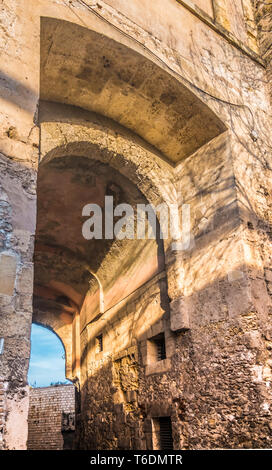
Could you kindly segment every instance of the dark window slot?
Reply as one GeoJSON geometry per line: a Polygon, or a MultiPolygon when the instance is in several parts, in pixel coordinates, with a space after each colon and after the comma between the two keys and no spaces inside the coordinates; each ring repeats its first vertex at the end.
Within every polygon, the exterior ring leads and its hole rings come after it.
{"type": "Polygon", "coordinates": [[[100,335],[95,339],[97,339],[98,351],[101,352],[103,351],[103,336],[102,334],[100,335]]]}
{"type": "Polygon", "coordinates": [[[161,417],[159,418],[160,436],[160,449],[163,450],[173,450],[173,446],[172,427],[171,418],[169,417],[161,417]]]}
{"type": "Polygon", "coordinates": [[[156,344],[157,354],[157,361],[160,361],[166,359],[166,354],[165,339],[164,334],[162,334],[154,340],[155,344],[156,344]]]}

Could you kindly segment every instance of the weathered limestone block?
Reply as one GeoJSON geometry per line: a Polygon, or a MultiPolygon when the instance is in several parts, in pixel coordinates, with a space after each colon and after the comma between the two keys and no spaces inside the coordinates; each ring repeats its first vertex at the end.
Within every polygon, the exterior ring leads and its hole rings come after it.
{"type": "Polygon", "coordinates": [[[27,434],[27,421],[28,411],[29,395],[28,397],[29,390],[28,385],[24,387],[20,387],[19,393],[14,393],[7,388],[6,401],[6,408],[5,439],[5,448],[8,443],[8,450],[25,450],[26,446],[27,434]]]}
{"type": "Polygon", "coordinates": [[[166,359],[164,360],[163,360],[154,364],[147,364],[146,369],[146,373],[145,371],[146,376],[148,376],[156,374],[162,374],[170,370],[171,366],[171,362],[170,359],[166,359]]]}
{"type": "Polygon", "coordinates": [[[183,296],[179,298],[174,300],[170,303],[170,306],[171,329],[173,331],[184,331],[190,329],[190,311],[187,304],[186,299],[185,300],[183,296]]]}
{"type": "Polygon", "coordinates": [[[18,276],[17,287],[19,292],[23,294],[32,294],[33,290],[33,266],[32,264],[28,266],[26,264],[22,269],[18,276]]]}
{"type": "Polygon", "coordinates": [[[13,294],[15,284],[16,274],[17,260],[15,256],[11,254],[2,253],[0,256],[0,293],[5,295],[12,296],[13,294]]]}

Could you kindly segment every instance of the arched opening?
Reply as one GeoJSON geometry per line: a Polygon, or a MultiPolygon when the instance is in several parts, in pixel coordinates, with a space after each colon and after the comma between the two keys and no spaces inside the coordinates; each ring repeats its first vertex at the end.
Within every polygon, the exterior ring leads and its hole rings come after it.
{"type": "MultiPolygon", "coordinates": [[[[98,366],[102,359],[106,369],[110,367],[108,358],[137,345],[138,338],[162,316],[168,314],[168,301],[165,281],[163,244],[158,231],[156,238],[144,239],[119,239],[114,235],[108,238],[87,240],[83,237],[82,228],[85,219],[82,215],[82,209],[88,204],[96,204],[105,216],[105,197],[112,197],[114,209],[121,204],[126,204],[136,211],[138,204],[147,205],[148,201],[135,185],[118,171],[96,159],[69,155],[52,159],[40,166],[38,177],[38,203],[34,282],[34,319],[55,328],[62,339],[67,351],[66,375],[81,386],[81,403],[82,429],[91,419],[87,417],[94,405],[91,400],[104,400],[103,395],[93,394],[93,381],[102,383],[105,372],[104,365],[100,371],[98,366]],[[141,297],[142,310],[146,315],[146,322],[135,312],[127,310],[132,308],[134,298],[141,297]],[[146,311],[155,298],[152,312],[146,311]],[[148,289],[153,290],[148,297],[148,289]]],[[[125,392],[120,390],[120,400],[125,392]]],[[[114,217],[114,222],[118,221],[121,217],[114,217]]],[[[137,226],[132,226],[134,235],[137,226]]]]}
{"type": "Polygon", "coordinates": [[[28,437],[27,446],[28,450],[54,450],[73,449],[75,425],[75,392],[74,385],[66,377],[66,354],[65,347],[62,340],[54,331],[51,327],[42,325],[37,323],[33,323],[31,335],[31,355],[28,375],[29,389],[28,437]]]}
{"type": "MultiPolygon", "coordinates": [[[[137,224],[132,223],[132,236],[118,237],[114,228],[123,215],[122,211],[114,212],[119,207],[130,207],[134,215],[137,209],[152,204],[151,213],[160,204],[177,203],[174,166],[225,130],[225,127],[213,112],[185,86],[162,68],[123,43],[74,24],[44,17],[41,26],[41,99],[39,113],[41,131],[40,140],[40,162],[37,187],[37,221],[34,263],[34,321],[50,326],[61,337],[66,350],[66,376],[74,382],[79,393],[76,447],[85,449],[130,448],[139,428],[144,429],[144,415],[137,403],[146,392],[148,377],[158,370],[165,374],[170,371],[175,339],[170,327],[169,289],[175,291],[176,282],[175,259],[171,253],[171,237],[161,241],[159,229],[153,237],[138,237],[137,224]],[[90,213],[83,208],[97,206],[101,219],[101,236],[85,237],[82,229],[90,213]],[[120,420],[129,424],[116,429],[113,423],[120,420]],[[172,277],[168,283],[168,267],[172,270],[172,277]],[[111,214],[106,204],[111,199],[111,214]]],[[[159,223],[155,216],[157,229],[159,223]]]]}
{"type": "Polygon", "coordinates": [[[31,352],[28,376],[28,383],[33,388],[51,386],[59,384],[69,383],[65,374],[65,349],[63,344],[59,337],[54,332],[43,326],[34,323],[32,324],[31,339],[31,352]]]}

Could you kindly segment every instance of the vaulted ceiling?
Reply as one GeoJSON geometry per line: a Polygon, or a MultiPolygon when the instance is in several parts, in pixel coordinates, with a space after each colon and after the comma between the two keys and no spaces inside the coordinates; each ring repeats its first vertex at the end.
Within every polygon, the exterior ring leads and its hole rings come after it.
{"type": "Polygon", "coordinates": [[[72,23],[44,17],[41,24],[41,99],[50,101],[73,105],[101,114],[114,120],[133,131],[155,147],[174,165],[193,153],[203,145],[227,129],[217,116],[187,87],[158,65],[132,49],[103,35],[72,23]]]}

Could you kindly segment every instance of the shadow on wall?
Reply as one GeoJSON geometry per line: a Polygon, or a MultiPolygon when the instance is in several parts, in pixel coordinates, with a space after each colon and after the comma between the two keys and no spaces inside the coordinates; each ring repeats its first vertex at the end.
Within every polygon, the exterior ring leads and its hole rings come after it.
{"type": "MultiPolygon", "coordinates": [[[[169,370],[162,374],[155,370],[152,375],[147,375],[141,354],[142,348],[138,349],[139,355],[132,353],[130,348],[124,362],[110,354],[100,355],[96,365],[96,370],[90,371],[81,389],[81,417],[77,430],[76,446],[85,450],[101,450],[108,449],[129,450],[154,450],[154,422],[160,418],[171,418],[174,449],[257,448],[270,448],[270,436],[266,427],[267,411],[262,407],[263,397],[260,383],[251,381],[252,373],[256,367],[257,355],[261,353],[270,361],[269,341],[260,341],[256,347],[256,326],[259,322],[260,329],[266,328],[268,318],[250,304],[251,299],[246,297],[247,279],[240,279],[230,282],[226,276],[208,284],[185,300],[192,308],[191,331],[174,333],[174,349],[169,370]],[[240,298],[239,310],[234,300],[240,298]]],[[[239,266],[242,273],[243,266],[239,266]]]]}

